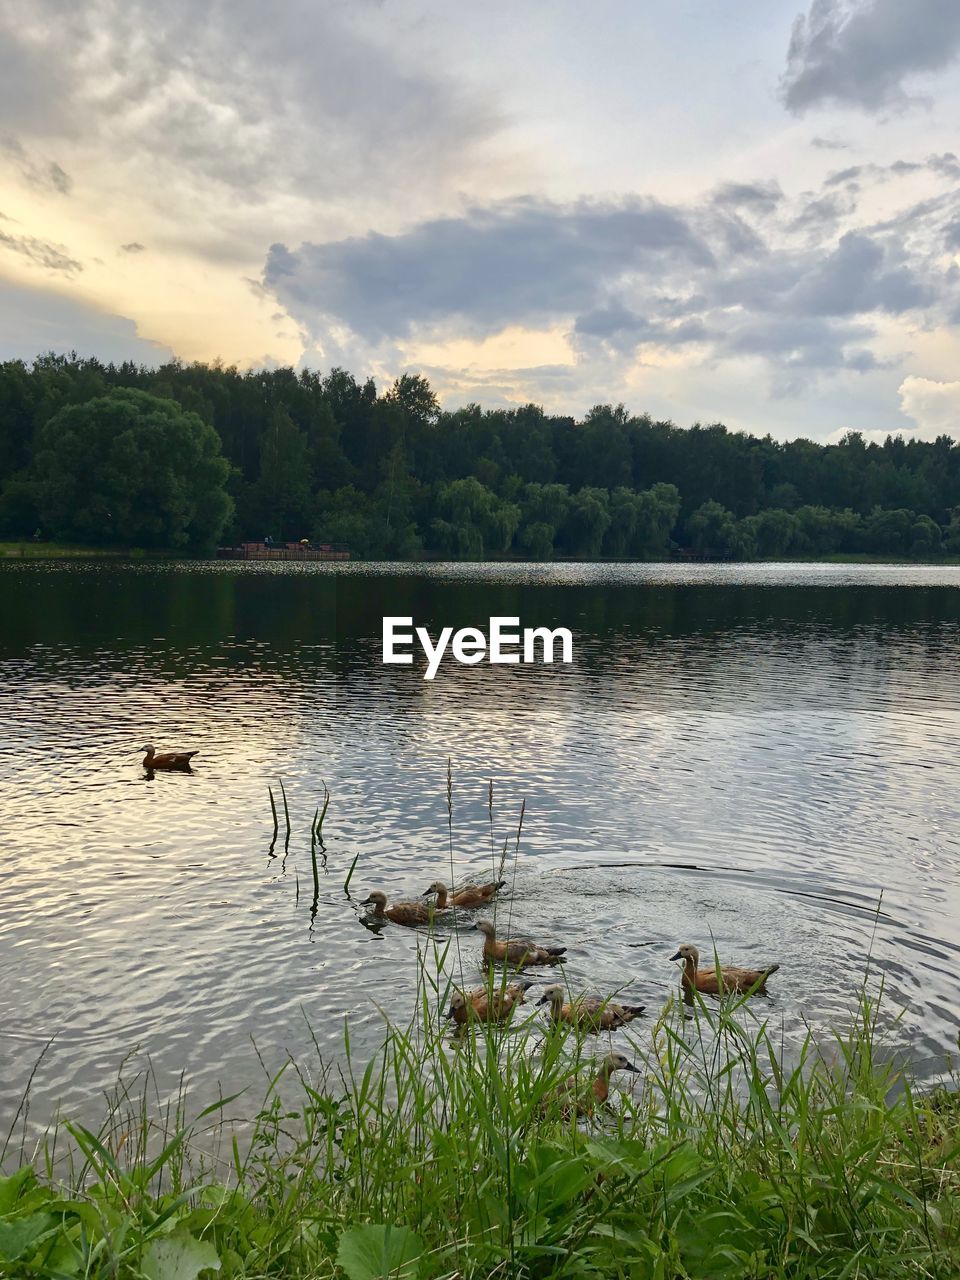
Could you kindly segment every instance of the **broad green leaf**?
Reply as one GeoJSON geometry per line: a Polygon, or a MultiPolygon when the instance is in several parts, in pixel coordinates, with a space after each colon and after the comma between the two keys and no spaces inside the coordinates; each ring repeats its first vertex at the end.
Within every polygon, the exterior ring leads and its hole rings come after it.
{"type": "Polygon", "coordinates": [[[418,1280],[420,1272],[419,1259],[423,1252],[423,1246],[418,1236],[408,1228],[377,1224],[351,1227],[341,1234],[337,1254],[337,1263],[346,1273],[350,1280],[418,1280]]]}
{"type": "Polygon", "coordinates": [[[13,1220],[0,1220],[0,1262],[12,1262],[26,1254],[44,1235],[57,1225],[57,1220],[48,1214],[40,1213],[13,1220]]]}
{"type": "Polygon", "coordinates": [[[12,1209],[25,1187],[35,1181],[35,1175],[33,1169],[29,1166],[24,1166],[11,1176],[0,1179],[0,1215],[8,1213],[12,1209]]]}
{"type": "Polygon", "coordinates": [[[167,1237],[153,1239],[145,1251],[142,1268],[147,1280],[196,1280],[201,1271],[207,1269],[219,1271],[221,1265],[217,1252],[211,1243],[197,1240],[187,1233],[178,1233],[167,1237]]]}

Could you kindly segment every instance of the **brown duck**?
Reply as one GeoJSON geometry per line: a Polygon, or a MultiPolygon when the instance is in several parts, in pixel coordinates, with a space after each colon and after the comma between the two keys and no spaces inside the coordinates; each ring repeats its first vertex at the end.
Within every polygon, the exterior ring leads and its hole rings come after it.
{"type": "Polygon", "coordinates": [[[481,885],[470,884],[449,890],[443,882],[437,881],[430,886],[423,896],[436,895],[435,906],[437,910],[443,910],[450,906],[465,908],[470,908],[486,905],[506,883],[505,879],[481,885]]]}
{"type": "Polygon", "coordinates": [[[152,744],[148,744],[142,748],[145,753],[142,763],[144,768],[150,770],[189,770],[191,766],[191,761],[198,751],[156,753],[155,748],[152,744]]]}
{"type": "Polygon", "coordinates": [[[728,966],[724,966],[719,969],[699,969],[699,950],[689,943],[679,947],[676,953],[670,957],[671,961],[683,960],[682,985],[686,993],[698,992],[715,995],[725,992],[742,993],[751,991],[764,992],[767,978],[781,968],[778,963],[763,969],[756,969],[728,966]]]}
{"type": "Polygon", "coordinates": [[[545,947],[524,939],[497,940],[493,923],[482,919],[474,926],[484,934],[483,956],[486,961],[505,961],[517,967],[525,967],[539,965],[553,965],[564,962],[563,958],[567,947],[545,947]]]}
{"type": "Polygon", "coordinates": [[[474,1019],[491,1022],[501,1022],[506,1020],[517,1005],[524,1003],[526,991],[534,984],[526,981],[509,985],[503,989],[484,987],[469,991],[455,990],[452,995],[450,1008],[446,1016],[453,1019],[459,1026],[474,1019]]]}
{"type": "Polygon", "coordinates": [[[371,905],[373,909],[371,915],[374,922],[388,920],[399,925],[414,926],[431,923],[435,908],[422,902],[398,901],[389,906],[386,894],[374,890],[361,905],[371,905]]]}
{"type": "Polygon", "coordinates": [[[563,987],[556,985],[545,988],[542,998],[536,1003],[541,1006],[549,1001],[551,1018],[554,1023],[564,1022],[577,1026],[584,1031],[597,1033],[618,1028],[642,1015],[645,1009],[644,1005],[624,1005],[595,996],[582,995],[569,1002],[565,1001],[565,993],[563,987]]]}
{"type": "Polygon", "coordinates": [[[588,1085],[575,1074],[570,1076],[560,1085],[545,1096],[541,1106],[545,1111],[552,1102],[561,1102],[563,1114],[568,1117],[573,1114],[584,1115],[592,1113],[596,1106],[604,1104],[608,1100],[610,1075],[615,1071],[624,1070],[640,1075],[640,1069],[630,1062],[623,1054],[613,1052],[606,1055],[599,1065],[598,1073],[588,1085]]]}

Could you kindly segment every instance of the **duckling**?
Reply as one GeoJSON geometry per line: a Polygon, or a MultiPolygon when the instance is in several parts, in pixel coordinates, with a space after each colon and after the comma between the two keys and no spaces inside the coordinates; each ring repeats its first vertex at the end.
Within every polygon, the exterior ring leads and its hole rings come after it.
{"type": "Polygon", "coordinates": [[[399,901],[387,907],[387,895],[380,891],[373,891],[361,905],[373,905],[373,910],[371,914],[373,920],[379,922],[389,920],[399,925],[414,926],[431,923],[434,912],[433,907],[421,902],[399,901]]]}
{"type": "Polygon", "coordinates": [[[142,764],[145,769],[152,770],[189,770],[191,766],[190,762],[199,751],[181,752],[169,752],[157,754],[152,744],[148,744],[142,748],[145,754],[142,764]]]}
{"type": "Polygon", "coordinates": [[[486,920],[480,920],[474,926],[484,934],[483,956],[485,960],[505,960],[517,967],[523,967],[537,965],[552,965],[564,962],[563,957],[567,947],[544,947],[524,939],[496,940],[494,924],[486,920]]]}
{"type": "Polygon", "coordinates": [[[541,1006],[549,1001],[551,1018],[554,1023],[564,1022],[578,1026],[581,1030],[595,1033],[620,1027],[642,1015],[645,1009],[644,1005],[624,1005],[594,996],[582,995],[570,1002],[565,1002],[565,993],[563,987],[555,984],[545,989],[542,997],[537,1003],[541,1006]]]}
{"type": "Polygon", "coordinates": [[[441,881],[434,882],[422,896],[436,895],[436,910],[445,910],[448,905],[464,908],[471,908],[486,905],[506,883],[505,879],[481,885],[469,884],[456,888],[450,889],[441,881]]]}
{"type": "Polygon", "coordinates": [[[623,1054],[613,1052],[606,1055],[600,1063],[599,1071],[588,1086],[574,1074],[545,1096],[541,1109],[547,1109],[550,1102],[559,1101],[564,1104],[562,1110],[565,1116],[590,1114],[598,1104],[602,1105],[608,1100],[610,1075],[616,1070],[625,1070],[635,1074],[641,1074],[640,1069],[629,1061],[623,1054]]]}
{"type": "Polygon", "coordinates": [[[451,998],[451,1006],[446,1016],[453,1019],[458,1025],[462,1025],[473,1019],[501,1022],[506,1020],[517,1005],[524,1003],[526,991],[534,984],[528,981],[508,985],[504,990],[483,987],[469,991],[455,990],[451,998]]]}
{"type": "Polygon", "coordinates": [[[679,947],[676,953],[670,957],[671,961],[684,960],[682,986],[687,993],[697,990],[702,993],[716,995],[725,992],[743,993],[748,991],[765,992],[766,979],[780,969],[780,964],[775,964],[763,969],[753,969],[728,966],[721,967],[718,974],[714,968],[701,970],[699,966],[699,950],[690,943],[679,947]]]}

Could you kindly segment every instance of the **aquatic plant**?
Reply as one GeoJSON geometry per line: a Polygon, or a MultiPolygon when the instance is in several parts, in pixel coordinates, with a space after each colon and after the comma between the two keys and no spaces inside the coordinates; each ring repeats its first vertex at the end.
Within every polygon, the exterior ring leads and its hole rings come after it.
{"type": "Polygon", "coordinates": [[[551,1031],[520,1007],[511,1026],[476,1025],[452,1039],[443,1018],[452,987],[444,972],[448,951],[431,938],[420,953],[418,1015],[402,1028],[386,1022],[382,1047],[370,1062],[356,1062],[346,1028],[342,1060],[290,1063],[272,1078],[253,1117],[231,1114],[238,1097],[222,1099],[187,1123],[182,1093],[164,1107],[149,1076],[119,1085],[97,1130],[59,1119],[29,1151],[9,1136],[2,1155],[16,1167],[0,1183],[0,1273],[13,1276],[150,1277],[247,1276],[472,1278],[489,1277],[791,1277],[954,1276],[960,1267],[960,1102],[955,1091],[918,1092],[880,1042],[877,994],[864,989],[849,1027],[821,1044],[809,1035],[797,1062],[786,1065],[773,1028],[756,1020],[745,999],[667,1004],[648,1038],[624,1036],[618,1041],[642,1069],[637,1090],[584,1119],[571,1118],[551,1093],[573,1070],[590,1077],[582,1041],[569,1028],[551,1031]]]}

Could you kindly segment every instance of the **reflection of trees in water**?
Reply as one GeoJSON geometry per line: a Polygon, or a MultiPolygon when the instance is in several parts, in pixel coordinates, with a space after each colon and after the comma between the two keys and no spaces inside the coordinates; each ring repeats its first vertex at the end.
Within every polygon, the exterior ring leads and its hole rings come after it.
{"type": "MultiPolygon", "coordinates": [[[[566,585],[480,580],[444,582],[428,576],[333,574],[229,572],[183,567],[96,568],[13,570],[4,579],[5,616],[0,632],[0,652],[17,657],[38,646],[82,656],[95,653],[98,670],[122,670],[147,658],[156,677],[180,679],[208,668],[224,678],[239,671],[336,677],[344,693],[376,677],[377,700],[411,705],[426,697],[444,697],[444,669],[434,687],[422,680],[422,669],[380,666],[382,616],[410,616],[434,636],[446,625],[487,627],[490,616],[519,616],[522,626],[568,627],[574,632],[576,670],[614,686],[626,670],[635,678],[647,668],[661,685],[666,677],[732,684],[757,679],[772,652],[789,648],[797,659],[816,650],[818,667],[880,667],[890,672],[953,663],[960,620],[960,592],[947,589],[875,586],[833,587],[692,585],[641,581],[566,585]]],[[[483,664],[457,673],[470,681],[471,698],[501,698],[504,680],[529,680],[532,696],[544,696],[572,674],[568,669],[502,669],[483,664]]]]}

